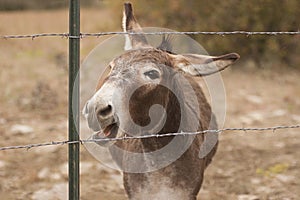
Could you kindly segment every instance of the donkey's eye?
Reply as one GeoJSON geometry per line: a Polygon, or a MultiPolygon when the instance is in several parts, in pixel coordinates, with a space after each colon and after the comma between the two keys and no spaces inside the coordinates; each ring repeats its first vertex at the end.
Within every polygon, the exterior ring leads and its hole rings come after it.
{"type": "Polygon", "coordinates": [[[153,80],[156,79],[158,79],[160,76],[159,72],[155,70],[151,70],[146,72],[143,74],[153,80]]]}

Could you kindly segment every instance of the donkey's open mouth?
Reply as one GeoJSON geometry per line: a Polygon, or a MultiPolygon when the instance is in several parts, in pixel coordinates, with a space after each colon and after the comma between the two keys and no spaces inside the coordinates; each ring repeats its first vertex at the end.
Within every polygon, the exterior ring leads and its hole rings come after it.
{"type": "Polygon", "coordinates": [[[112,138],[116,138],[118,133],[119,127],[118,123],[112,123],[103,129],[97,132],[96,132],[92,135],[92,139],[100,140],[96,142],[96,143],[102,146],[109,146],[113,144],[114,142],[106,140],[102,141],[100,141],[101,139],[112,138]]]}
{"type": "Polygon", "coordinates": [[[118,127],[117,123],[114,123],[108,126],[103,130],[96,133],[97,135],[102,134],[106,137],[111,138],[115,138],[117,135],[119,127],[118,127]]]}
{"type": "Polygon", "coordinates": [[[117,133],[118,129],[118,127],[116,123],[115,123],[113,124],[112,124],[105,128],[103,132],[106,137],[112,136],[115,137],[117,133]]]}

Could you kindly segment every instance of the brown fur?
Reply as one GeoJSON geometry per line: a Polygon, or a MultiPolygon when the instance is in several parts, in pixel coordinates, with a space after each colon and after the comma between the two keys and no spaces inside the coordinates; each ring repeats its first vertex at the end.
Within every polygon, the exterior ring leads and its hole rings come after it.
{"type": "MultiPolygon", "coordinates": [[[[125,35],[126,42],[125,47],[127,51],[112,61],[109,68],[98,82],[95,95],[86,103],[84,113],[89,123],[89,127],[97,133],[110,126],[116,126],[119,120],[119,131],[114,137],[124,134],[132,136],[136,124],[139,134],[148,134],[153,130],[147,126],[154,120],[158,119],[156,124],[160,125],[164,115],[158,112],[150,118],[149,111],[153,106],[158,104],[164,108],[166,113],[165,122],[157,134],[171,133],[180,131],[189,132],[201,131],[209,129],[217,129],[216,119],[200,87],[192,76],[210,75],[224,69],[240,57],[237,53],[233,53],[217,57],[192,54],[178,55],[171,53],[170,39],[164,38],[162,44],[157,48],[152,48],[143,34],[137,35],[125,35]],[[148,77],[144,74],[152,71],[159,73],[159,77],[154,78],[148,77]],[[107,115],[101,115],[103,110],[109,111],[107,115]],[[135,125],[131,124],[130,118],[135,125]]],[[[214,133],[208,133],[194,136],[173,136],[156,138],[121,140],[108,148],[116,162],[123,171],[124,186],[129,198],[133,200],[163,199],[186,200],[195,200],[203,181],[204,172],[215,154],[218,146],[217,138],[209,152],[202,157],[203,152],[200,147],[206,143],[206,139],[214,133]],[[132,173],[140,170],[158,166],[177,153],[181,149],[186,150],[174,161],[154,170],[150,170],[144,173],[132,173]],[[168,152],[161,157],[147,157],[148,153],[156,152],[175,140],[168,152]],[[142,157],[137,158],[131,153],[138,153],[142,157]],[[137,170],[127,170],[133,168],[137,170]]],[[[125,9],[123,19],[123,28],[125,32],[141,33],[141,28],[134,17],[131,3],[125,3],[125,9]]]]}
{"type": "MultiPolygon", "coordinates": [[[[198,157],[201,144],[203,143],[204,135],[197,135],[194,139],[191,145],[183,155],[177,160],[168,166],[155,172],[141,173],[124,173],[124,186],[130,199],[135,199],[139,195],[137,191],[141,191],[146,198],[148,192],[156,192],[154,191],[147,191],[149,187],[155,188],[156,183],[151,181],[157,178],[158,180],[162,177],[169,177],[173,188],[177,190],[185,190],[185,199],[195,199],[203,181],[203,175],[205,169],[211,161],[217,149],[217,144],[213,149],[205,158],[201,159],[198,157]]],[[[130,111],[131,116],[136,123],[143,126],[149,123],[148,110],[154,104],[160,104],[166,107],[168,117],[164,126],[159,134],[177,132],[181,118],[179,103],[175,95],[171,93],[168,89],[161,86],[154,89],[145,87],[139,89],[131,98],[130,111]]],[[[126,52],[114,61],[115,65],[112,75],[113,76],[115,70],[120,71],[125,70],[134,63],[147,62],[153,62],[157,64],[164,64],[174,69],[173,63],[165,52],[152,48],[126,52]]],[[[198,131],[205,130],[209,128],[217,128],[216,122],[209,105],[201,89],[192,76],[185,74],[184,76],[190,83],[196,94],[198,100],[200,113],[198,131]],[[213,127],[208,127],[212,119],[213,127]]],[[[120,141],[116,143],[117,146],[129,152],[150,152],[162,148],[171,141],[174,137],[167,137],[165,138],[138,139],[132,140],[120,141]]],[[[114,155],[114,151],[112,147],[111,151],[119,165],[126,168],[126,152],[122,155],[114,155]]],[[[182,142],[184,143],[187,136],[184,136],[182,142]]]]}

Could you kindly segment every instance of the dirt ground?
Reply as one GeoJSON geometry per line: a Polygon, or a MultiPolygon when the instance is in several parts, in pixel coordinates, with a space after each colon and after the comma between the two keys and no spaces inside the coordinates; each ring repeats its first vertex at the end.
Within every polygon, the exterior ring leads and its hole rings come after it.
{"type": "MultiPolygon", "coordinates": [[[[67,139],[67,54],[68,40],[63,38],[37,38],[33,40],[28,39],[0,40],[0,83],[1,87],[0,100],[0,146],[20,145],[67,139]]],[[[206,171],[204,183],[199,195],[199,199],[209,200],[222,199],[230,199],[249,200],[259,199],[282,200],[299,199],[300,193],[300,150],[300,129],[286,129],[282,130],[261,132],[228,132],[221,134],[219,149],[212,163],[206,171]]],[[[262,127],[284,125],[300,124],[300,72],[289,68],[281,68],[254,69],[250,67],[239,70],[240,62],[238,64],[222,73],[227,97],[227,107],[225,127],[262,127]]],[[[0,151],[0,199],[44,199],[54,200],[67,198],[67,145],[16,150],[0,151]]],[[[81,151],[81,199],[85,200],[96,199],[110,199],[121,200],[126,198],[122,185],[122,178],[120,172],[106,167],[96,160],[82,146],[81,151]]],[[[25,34],[51,32],[68,32],[68,14],[66,10],[59,11],[25,12],[0,12],[0,35],[25,34]]],[[[82,32],[95,32],[115,30],[119,30],[117,22],[110,21],[108,11],[82,10],[82,32]],[[107,19],[98,25],[93,19],[103,19],[107,19]]],[[[90,38],[82,40],[81,47],[82,59],[103,39],[90,38]]]]}

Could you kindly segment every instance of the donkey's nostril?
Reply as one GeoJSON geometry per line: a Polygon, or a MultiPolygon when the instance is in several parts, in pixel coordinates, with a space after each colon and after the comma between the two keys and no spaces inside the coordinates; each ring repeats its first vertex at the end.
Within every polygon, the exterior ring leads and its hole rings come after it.
{"type": "Polygon", "coordinates": [[[112,107],[113,106],[109,105],[106,107],[98,110],[100,111],[96,112],[98,113],[98,115],[104,118],[108,116],[112,113],[112,107]]]}

